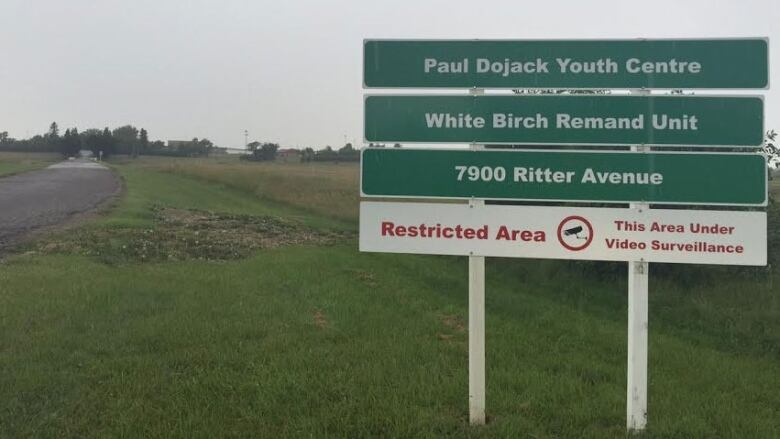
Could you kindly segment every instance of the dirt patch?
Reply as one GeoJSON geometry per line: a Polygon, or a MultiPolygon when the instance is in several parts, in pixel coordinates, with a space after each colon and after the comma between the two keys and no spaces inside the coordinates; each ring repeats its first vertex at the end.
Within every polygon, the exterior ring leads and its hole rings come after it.
{"type": "Polygon", "coordinates": [[[360,282],[369,287],[374,287],[378,286],[374,273],[358,269],[348,269],[346,271],[354,275],[360,282]]]}
{"type": "Polygon", "coordinates": [[[436,333],[436,337],[437,339],[462,351],[467,351],[468,347],[467,339],[466,335],[467,331],[465,322],[460,316],[453,314],[444,314],[440,316],[441,321],[445,328],[445,329],[436,333]]]}
{"type": "Polygon", "coordinates": [[[295,222],[276,217],[229,214],[192,210],[159,207],[153,209],[155,226],[151,228],[86,228],[41,243],[35,250],[42,253],[63,253],[93,256],[107,263],[130,262],[153,262],[197,259],[202,260],[232,260],[247,257],[258,250],[291,245],[310,244],[328,244],[344,238],[344,233],[326,232],[312,229],[295,222]]]}
{"type": "Polygon", "coordinates": [[[450,314],[442,316],[442,323],[447,327],[458,332],[465,332],[466,328],[464,320],[460,316],[450,314]]]}
{"type": "Polygon", "coordinates": [[[320,310],[316,310],[314,314],[314,321],[316,326],[321,329],[326,329],[329,325],[329,323],[323,312],[320,310]]]}

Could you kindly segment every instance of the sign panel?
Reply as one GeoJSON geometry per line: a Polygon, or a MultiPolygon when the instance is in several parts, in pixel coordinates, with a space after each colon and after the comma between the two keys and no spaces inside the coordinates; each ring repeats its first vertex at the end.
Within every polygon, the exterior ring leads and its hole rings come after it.
{"type": "Polygon", "coordinates": [[[363,196],[421,198],[476,198],[539,201],[566,201],[622,203],[637,202],[680,204],[766,205],[767,195],[766,157],[762,154],[655,152],[646,153],[589,151],[491,150],[414,149],[402,148],[368,148],[361,152],[361,190],[363,196]]]}
{"type": "Polygon", "coordinates": [[[764,38],[742,38],[738,39],[666,40],[474,40],[364,40],[364,87],[392,88],[405,87],[432,88],[578,88],[601,89],[627,88],[706,89],[735,89],[768,88],[768,40],[764,38]]]}
{"type": "Polygon", "coordinates": [[[767,265],[766,213],[762,212],[601,208],[518,206],[471,206],[464,204],[447,204],[362,202],[360,209],[360,250],[370,252],[411,253],[422,254],[620,261],[633,261],[735,265],[767,265]]]}
{"type": "Polygon", "coordinates": [[[371,142],[477,143],[512,144],[605,145],[642,144],[656,146],[759,147],[763,140],[763,99],[758,96],[746,97],[706,96],[680,96],[592,95],[484,95],[467,96],[445,95],[367,96],[365,100],[364,122],[365,140],[371,142]]]}

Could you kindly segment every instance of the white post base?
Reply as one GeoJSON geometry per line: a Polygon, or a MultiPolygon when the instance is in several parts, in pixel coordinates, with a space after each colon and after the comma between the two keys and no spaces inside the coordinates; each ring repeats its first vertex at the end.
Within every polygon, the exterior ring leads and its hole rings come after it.
{"type": "Polygon", "coordinates": [[[485,355],[485,257],[469,256],[469,317],[468,324],[469,346],[469,417],[471,425],[484,425],[486,420],[485,411],[486,402],[485,355]]]}

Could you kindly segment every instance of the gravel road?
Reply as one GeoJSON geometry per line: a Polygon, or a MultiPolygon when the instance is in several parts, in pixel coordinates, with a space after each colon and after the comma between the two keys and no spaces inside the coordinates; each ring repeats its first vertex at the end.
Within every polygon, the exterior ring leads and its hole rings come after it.
{"type": "Polygon", "coordinates": [[[83,160],[73,160],[59,163],[43,169],[0,179],[0,255],[5,251],[14,241],[39,228],[63,223],[75,214],[90,211],[111,196],[119,193],[121,185],[116,175],[104,166],[94,162],[83,160]]]}

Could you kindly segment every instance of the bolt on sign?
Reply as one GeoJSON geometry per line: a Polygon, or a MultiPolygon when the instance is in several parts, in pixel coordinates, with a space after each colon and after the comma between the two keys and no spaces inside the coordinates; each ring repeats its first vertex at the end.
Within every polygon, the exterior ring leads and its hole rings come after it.
{"type": "Polygon", "coordinates": [[[765,89],[769,85],[768,40],[764,38],[725,39],[537,40],[365,40],[363,45],[364,67],[364,88],[495,88],[680,89],[765,89]]]}
{"type": "Polygon", "coordinates": [[[370,142],[475,143],[549,145],[616,145],[639,144],[655,146],[758,147],[763,143],[763,97],[691,96],[573,95],[541,95],[523,96],[501,95],[464,96],[446,95],[372,95],[365,98],[365,139],[370,142]]]}

